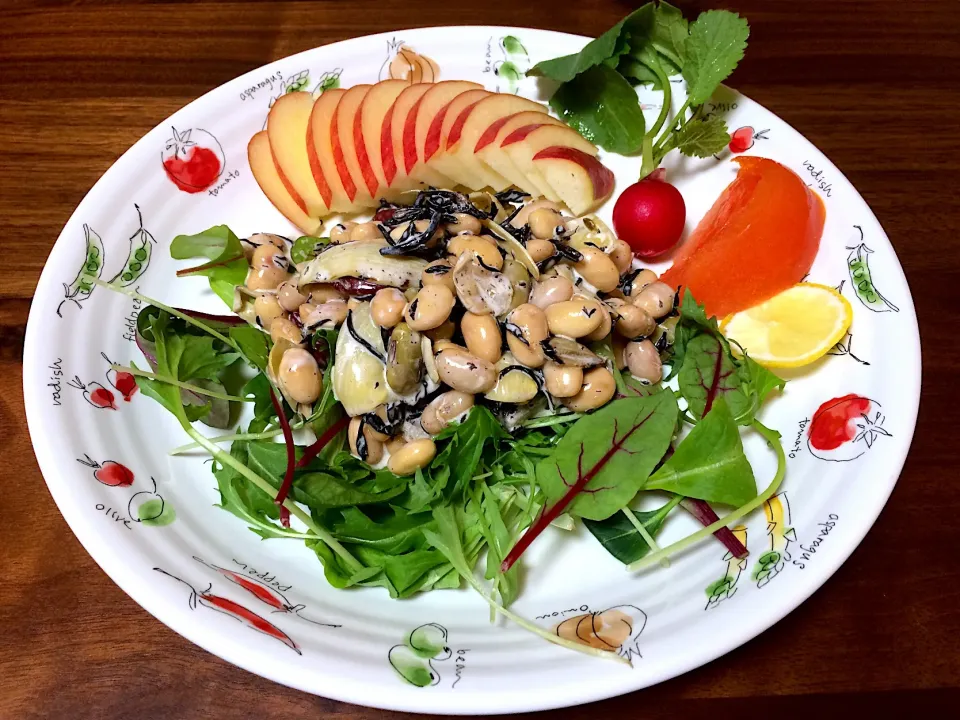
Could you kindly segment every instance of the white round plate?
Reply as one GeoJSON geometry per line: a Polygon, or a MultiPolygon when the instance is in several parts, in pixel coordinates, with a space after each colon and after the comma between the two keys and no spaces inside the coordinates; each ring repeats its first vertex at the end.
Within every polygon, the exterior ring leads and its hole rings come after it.
{"type": "MultiPolygon", "coordinates": [[[[224,312],[202,279],[178,279],[167,248],[172,237],[227,223],[241,238],[258,231],[297,234],[259,191],[246,162],[246,145],[277,96],[291,89],[370,83],[384,76],[401,45],[437,61],[442,79],[471,79],[493,89],[545,100],[551,90],[528,78],[514,84],[509,79],[539,60],[580,50],[587,38],[537,30],[496,26],[408,30],[344,41],[286,58],[231,81],[185,107],[140,140],[95,185],[66,225],[47,262],[31,310],[24,356],[24,390],[30,433],[49,490],[73,531],[98,563],[136,602],[189,640],[251,672],[306,691],[354,703],[411,711],[441,713],[500,713],[561,707],[609,697],[661,682],[718,657],[772,626],[816,590],[851,553],[877,518],[901,470],[914,429],[920,392],[919,337],[911,295],[892,246],[864,201],[833,164],[799,134],[760,105],[724,88],[707,109],[724,114],[730,128],[752,127],[749,153],[773,158],[790,168],[821,194],[827,209],[826,227],[810,280],[839,287],[855,308],[852,332],[831,355],[792,378],[784,394],[766,405],[761,420],[781,433],[789,456],[787,478],[778,495],[736,530],[751,551],[746,561],[729,560],[722,546],[710,539],[665,567],[631,575],[584,531],[551,531],[533,546],[516,612],[549,628],[572,617],[619,607],[633,618],[633,633],[618,650],[633,667],[569,652],[502,621],[491,624],[485,602],[469,590],[434,592],[399,602],[380,589],[337,591],[326,584],[318,559],[300,541],[262,540],[222,509],[209,465],[200,455],[171,457],[167,451],[188,441],[174,419],[154,401],[128,389],[107,372],[109,362],[141,361],[131,330],[139,304],[102,288],[68,298],[90,240],[102,239],[105,281],[123,272],[128,254],[146,244],[153,252],[134,287],[168,304],[224,312]],[[831,450],[819,449],[810,429],[827,413],[859,416],[857,437],[831,450]],[[419,636],[431,636],[446,648],[420,661],[430,685],[415,686],[398,672],[419,636]],[[177,146],[189,142],[208,149],[216,159],[209,173],[168,162],[177,146]]],[[[669,158],[668,173],[687,199],[689,232],[735,174],[729,149],[714,159],[669,158]]],[[[773,472],[773,457],[758,436],[745,439],[761,488],[773,472]]],[[[638,175],[639,159],[605,155],[621,191],[638,175]]],[[[677,515],[666,528],[666,541],[696,529],[695,520],[677,515]]],[[[653,115],[660,95],[643,93],[653,115]]],[[[609,220],[612,201],[600,213],[609,220]]]]}

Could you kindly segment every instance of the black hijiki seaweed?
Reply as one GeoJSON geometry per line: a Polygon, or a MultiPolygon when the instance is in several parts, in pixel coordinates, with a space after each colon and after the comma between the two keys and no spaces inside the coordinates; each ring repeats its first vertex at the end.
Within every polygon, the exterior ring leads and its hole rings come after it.
{"type": "Polygon", "coordinates": [[[385,357],[355,330],[352,315],[352,310],[347,315],[345,323],[348,331],[352,337],[375,357],[382,362],[386,362],[385,357]]]}

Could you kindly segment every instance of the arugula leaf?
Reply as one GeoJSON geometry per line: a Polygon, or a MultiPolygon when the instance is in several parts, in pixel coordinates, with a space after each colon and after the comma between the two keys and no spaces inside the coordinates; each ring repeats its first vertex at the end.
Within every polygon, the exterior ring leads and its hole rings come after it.
{"type": "Polygon", "coordinates": [[[233,306],[235,287],[245,282],[249,267],[239,238],[225,225],[218,225],[194,235],[180,235],[174,238],[170,247],[171,257],[178,260],[201,257],[205,257],[210,261],[188,272],[181,272],[182,275],[202,275],[207,277],[211,288],[229,307],[233,306]]]}
{"type": "Polygon", "coordinates": [[[525,74],[529,76],[544,76],[560,82],[569,82],[582,73],[607,61],[614,60],[629,50],[629,45],[622,37],[625,25],[631,25],[634,29],[650,22],[653,14],[653,3],[647,3],[620,21],[599,37],[589,43],[578,53],[539,62],[525,74]]]}
{"type": "MultiPolygon", "coordinates": [[[[272,497],[239,475],[237,471],[214,460],[212,468],[213,474],[216,479],[221,498],[219,507],[233,514],[248,524],[250,530],[264,538],[284,537],[287,531],[275,524],[279,517],[279,510],[272,497]]],[[[248,459],[247,443],[242,441],[235,441],[230,448],[230,455],[246,465],[248,459]]]]}
{"type": "Polygon", "coordinates": [[[616,400],[592,414],[581,418],[563,438],[552,455],[537,464],[537,479],[548,501],[569,514],[595,520],[605,519],[625,506],[630,502],[663,457],[673,436],[678,412],[676,400],[672,393],[659,393],[646,397],[616,400]]]}
{"type": "Polygon", "coordinates": [[[648,490],[664,490],[688,497],[741,507],[757,495],[756,483],[751,465],[744,454],[738,426],[723,397],[718,397],[710,411],[679,444],[672,455],[649,479],[644,487],[648,490]]]}
{"type": "Polygon", "coordinates": [[[722,151],[730,143],[730,137],[725,120],[717,114],[704,120],[699,120],[685,124],[671,139],[671,148],[676,148],[683,154],[690,157],[704,158],[712,156],[722,151]]]}
{"type": "Polygon", "coordinates": [[[384,552],[398,554],[423,547],[427,544],[420,530],[434,521],[431,512],[410,513],[391,504],[388,506],[371,506],[364,509],[349,507],[330,512],[324,515],[327,525],[338,539],[347,542],[371,546],[384,552]]]}
{"type": "Polygon", "coordinates": [[[682,71],[691,105],[698,106],[708,101],[721,82],[731,74],[743,56],[749,34],[749,27],[746,20],[731,12],[715,10],[701,13],[690,26],[690,33],[685,45],[686,60],[682,71]]]}
{"type": "Polygon", "coordinates": [[[331,586],[337,589],[344,589],[355,586],[376,587],[385,587],[393,598],[398,595],[380,565],[366,566],[354,572],[346,566],[342,558],[332,551],[328,545],[320,540],[308,540],[304,542],[308,548],[315,552],[324,569],[324,577],[331,586]]]}
{"type": "Polygon", "coordinates": [[[355,555],[364,563],[382,568],[385,576],[392,587],[391,597],[405,598],[420,591],[432,572],[445,576],[452,567],[442,552],[434,549],[420,549],[401,554],[390,554],[373,547],[362,546],[354,548],[355,555]]]}
{"type": "Polygon", "coordinates": [[[564,121],[587,139],[612,152],[628,154],[637,152],[642,146],[645,130],[645,121],[635,91],[620,73],[605,65],[599,65],[589,69],[561,86],[550,100],[550,105],[564,121]]]}
{"type": "Polygon", "coordinates": [[[238,325],[230,328],[228,333],[231,340],[235,342],[245,360],[252,366],[258,369],[262,373],[266,371],[271,344],[269,336],[261,330],[250,325],[238,325]]]}
{"type": "Polygon", "coordinates": [[[317,256],[324,247],[330,243],[330,238],[311,236],[302,236],[295,241],[291,248],[290,253],[293,263],[298,265],[313,259],[317,256]]]}
{"type": "MultiPolygon", "coordinates": [[[[629,564],[645,556],[651,549],[647,541],[623,512],[618,512],[604,520],[598,521],[583,519],[585,526],[609,553],[622,563],[629,564]]],[[[651,536],[655,538],[659,533],[667,517],[679,502],[671,500],[658,509],[650,511],[633,511],[634,515],[643,525],[651,536]]]]}

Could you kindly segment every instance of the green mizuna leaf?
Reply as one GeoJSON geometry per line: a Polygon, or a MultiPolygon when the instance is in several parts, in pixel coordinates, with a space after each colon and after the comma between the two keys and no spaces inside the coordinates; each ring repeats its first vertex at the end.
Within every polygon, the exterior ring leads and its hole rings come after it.
{"type": "Polygon", "coordinates": [[[687,92],[692,106],[699,106],[708,101],[717,88],[733,71],[743,56],[749,34],[749,27],[746,20],[729,11],[714,10],[701,13],[690,26],[690,33],[685,45],[686,60],[682,72],[687,85],[687,92]]]}
{"type": "Polygon", "coordinates": [[[722,396],[715,401],[711,410],[680,443],[671,457],[646,482],[644,490],[664,490],[688,497],[735,506],[744,505],[756,496],[757,488],[751,465],[744,454],[738,426],[722,396]]]}

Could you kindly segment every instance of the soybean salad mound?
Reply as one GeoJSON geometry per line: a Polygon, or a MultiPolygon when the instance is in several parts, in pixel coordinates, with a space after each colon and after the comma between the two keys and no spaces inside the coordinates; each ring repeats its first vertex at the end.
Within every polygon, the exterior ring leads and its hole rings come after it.
{"type": "Polygon", "coordinates": [[[382,587],[394,598],[469,584],[498,612],[554,643],[609,658],[618,655],[557,636],[508,609],[521,588],[521,555],[543,532],[574,532],[579,521],[606,551],[633,571],[656,563],[713,534],[738,558],[748,551],[726,527],[770,498],[784,477],[785,465],[778,434],[756,420],[761,404],[783,381],[727,341],[689,292],[679,299],[596,216],[568,217],[555,204],[513,190],[496,195],[432,189],[408,194],[409,205],[383,202],[371,222],[336,224],[326,237],[287,238],[267,233],[240,239],[224,225],[172,240],[171,255],[178,259],[204,257],[206,263],[179,271],[178,276],[203,276],[234,313],[214,315],[170,307],[125,288],[107,285],[147,303],[137,320],[137,343],[149,367],[130,366],[140,388],[174,415],[193,442],[170,451],[209,453],[222,505],[262,538],[299,540],[317,555],[327,580],[335,588],[382,587]],[[741,428],[751,428],[765,437],[779,458],[776,476],[760,492],[741,443],[741,428]],[[690,511],[705,528],[664,548],[656,541],[672,514],[690,511]],[[193,426],[196,422],[225,432],[215,438],[193,426]],[[712,505],[728,508],[721,519],[712,505]]]}

